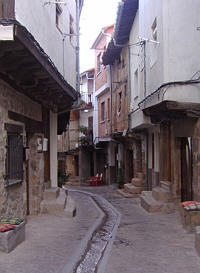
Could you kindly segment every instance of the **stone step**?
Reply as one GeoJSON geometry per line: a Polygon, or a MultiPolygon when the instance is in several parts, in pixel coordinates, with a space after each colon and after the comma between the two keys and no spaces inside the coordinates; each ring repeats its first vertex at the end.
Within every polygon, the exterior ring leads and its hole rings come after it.
{"type": "Polygon", "coordinates": [[[141,187],[137,187],[129,183],[128,184],[124,184],[124,190],[129,193],[134,194],[140,194],[142,192],[143,188],[141,187]]]}
{"type": "Polygon", "coordinates": [[[160,181],[160,184],[161,188],[165,189],[170,191],[171,187],[171,182],[169,181],[160,181]]]}
{"type": "Polygon", "coordinates": [[[159,201],[161,201],[166,202],[170,200],[170,194],[169,190],[168,190],[164,188],[158,187],[154,187],[152,191],[152,194],[153,198],[159,201]]]}
{"type": "Polygon", "coordinates": [[[80,181],[68,181],[64,184],[67,186],[80,186],[80,181]]]}
{"type": "Polygon", "coordinates": [[[124,197],[127,198],[133,198],[138,197],[138,194],[132,194],[128,192],[127,192],[123,189],[118,189],[117,192],[118,193],[124,197]]]}
{"type": "Polygon", "coordinates": [[[131,183],[132,184],[137,187],[141,187],[144,186],[144,181],[140,178],[132,178],[131,183]]]}
{"type": "Polygon", "coordinates": [[[54,188],[46,189],[44,192],[44,200],[56,200],[58,198],[60,190],[60,189],[56,187],[54,188]]]}
{"type": "Polygon", "coordinates": [[[146,211],[151,212],[158,212],[162,211],[163,207],[163,204],[159,201],[155,200],[152,195],[152,192],[150,191],[143,191],[140,197],[141,201],[141,205],[146,211]]]}
{"type": "Polygon", "coordinates": [[[68,181],[80,181],[80,178],[78,177],[79,178],[73,177],[72,178],[70,177],[69,176],[68,181]]]}
{"type": "Polygon", "coordinates": [[[145,177],[143,173],[141,172],[137,172],[136,175],[136,177],[142,179],[140,180],[144,180],[144,176],[145,177]]]}
{"type": "Polygon", "coordinates": [[[75,217],[76,213],[76,206],[74,201],[70,195],[68,195],[67,198],[67,200],[64,210],[67,216],[71,217],[75,217]]]}
{"type": "Polygon", "coordinates": [[[65,191],[66,190],[60,190],[60,193],[57,199],[55,200],[43,200],[41,203],[40,210],[41,208],[41,213],[54,214],[58,214],[64,211],[66,205],[67,195],[65,191]]]}
{"type": "Polygon", "coordinates": [[[197,252],[197,253],[200,257],[200,226],[197,226],[195,230],[195,248],[197,252]]]}

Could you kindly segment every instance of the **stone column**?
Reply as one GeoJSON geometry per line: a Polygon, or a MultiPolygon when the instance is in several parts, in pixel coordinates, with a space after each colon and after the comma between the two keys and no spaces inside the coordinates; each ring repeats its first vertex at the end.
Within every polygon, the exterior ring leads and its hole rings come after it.
{"type": "Polygon", "coordinates": [[[58,186],[57,181],[57,114],[50,111],[50,173],[51,187],[56,187],[58,186]]]}

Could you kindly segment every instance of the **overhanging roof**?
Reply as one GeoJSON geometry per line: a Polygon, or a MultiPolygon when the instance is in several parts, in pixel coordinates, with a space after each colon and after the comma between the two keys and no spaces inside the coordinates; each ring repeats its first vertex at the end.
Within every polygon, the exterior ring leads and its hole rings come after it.
{"type": "Polygon", "coordinates": [[[74,89],[63,77],[59,72],[51,60],[43,50],[31,34],[22,26],[14,20],[10,21],[1,20],[0,24],[4,26],[10,26],[13,33],[13,40],[0,40],[0,78],[2,79],[18,91],[22,93],[41,104],[53,110],[57,109],[58,112],[65,110],[72,105],[73,101],[75,101],[77,97],[77,93],[74,89]]]}
{"type": "Polygon", "coordinates": [[[109,29],[113,28],[114,25],[108,25],[110,26],[106,26],[102,28],[100,33],[99,34],[91,47],[91,49],[95,49],[96,48],[98,44],[101,40],[104,35],[103,33],[104,31],[106,33],[109,29]]]}
{"type": "Polygon", "coordinates": [[[113,64],[114,62],[119,56],[123,47],[127,42],[129,40],[129,36],[131,29],[133,23],[138,9],[138,0],[124,0],[123,2],[119,3],[116,22],[115,22],[113,38],[110,42],[108,46],[106,51],[102,57],[104,65],[113,64]]]}

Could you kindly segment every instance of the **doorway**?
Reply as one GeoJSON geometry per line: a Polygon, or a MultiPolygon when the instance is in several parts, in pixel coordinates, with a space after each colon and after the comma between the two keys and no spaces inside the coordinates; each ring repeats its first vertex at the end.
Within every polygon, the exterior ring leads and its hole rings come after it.
{"type": "Polygon", "coordinates": [[[128,157],[129,171],[129,178],[128,176],[129,179],[127,180],[131,181],[131,180],[134,176],[133,161],[133,150],[128,150],[128,157]]]}
{"type": "Polygon", "coordinates": [[[181,143],[180,147],[181,151],[181,199],[182,203],[184,201],[193,200],[193,182],[192,163],[192,138],[190,137],[182,137],[181,139],[181,143]]]}

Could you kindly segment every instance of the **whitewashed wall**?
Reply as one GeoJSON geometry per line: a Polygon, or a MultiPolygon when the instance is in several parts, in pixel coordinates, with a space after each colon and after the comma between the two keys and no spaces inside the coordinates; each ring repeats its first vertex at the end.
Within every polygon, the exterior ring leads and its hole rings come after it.
{"type": "MultiPolygon", "coordinates": [[[[152,32],[152,27],[155,17],[157,22],[157,40],[160,44],[155,44],[149,41],[146,42],[146,96],[152,93],[164,83],[178,81],[190,80],[195,73],[200,70],[200,62],[199,64],[200,52],[199,48],[200,42],[200,33],[197,29],[200,24],[200,9],[199,0],[156,0],[152,1],[146,0],[139,0],[139,9],[131,29],[129,44],[130,46],[131,90],[130,111],[136,111],[131,116],[131,128],[142,126],[148,122],[138,108],[138,103],[142,101],[145,97],[144,86],[144,70],[141,69],[144,65],[144,52],[142,46],[134,46],[133,44],[139,41],[139,37],[146,39],[153,39],[152,32]],[[136,91],[135,72],[138,68],[138,95],[136,91]]],[[[164,90],[163,96],[156,98],[154,97],[148,106],[159,103],[163,100],[167,100],[194,103],[200,102],[199,86],[190,86],[185,87],[175,86],[164,90]]],[[[199,72],[196,76],[197,78],[200,74],[199,72]]]]}
{"type": "Polygon", "coordinates": [[[61,5],[62,11],[61,20],[61,24],[60,31],[56,26],[56,4],[50,4],[44,5],[45,0],[16,0],[15,11],[16,19],[30,32],[40,45],[53,62],[59,71],[71,85],[75,88],[76,84],[76,56],[75,52],[76,40],[76,36],[73,37],[70,43],[70,37],[68,36],[63,40],[63,33],[69,33],[69,29],[70,13],[73,18],[74,22],[74,31],[76,31],[75,25],[76,21],[76,4],[75,0],[66,0],[67,5],[61,5]]]}

